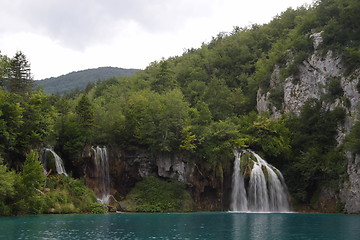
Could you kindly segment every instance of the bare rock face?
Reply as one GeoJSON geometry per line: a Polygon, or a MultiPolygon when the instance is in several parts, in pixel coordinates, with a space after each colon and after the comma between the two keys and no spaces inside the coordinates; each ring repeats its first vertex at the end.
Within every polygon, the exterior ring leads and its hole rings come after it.
{"type": "Polygon", "coordinates": [[[311,36],[310,34],[310,38],[314,39],[313,40],[313,46],[315,50],[317,50],[319,45],[323,42],[322,36],[320,35],[324,32],[322,30],[321,32],[315,33],[314,32],[311,36]]]}
{"type": "MultiPolygon", "coordinates": [[[[279,117],[278,111],[289,112],[299,115],[302,108],[307,101],[312,98],[319,99],[326,93],[326,84],[333,78],[341,78],[341,84],[344,89],[345,95],[356,107],[356,98],[359,99],[359,93],[357,92],[355,87],[359,79],[352,79],[352,77],[346,78],[342,75],[341,57],[333,57],[333,54],[330,50],[325,57],[320,56],[315,53],[308,60],[303,62],[303,64],[299,66],[299,75],[297,79],[292,76],[287,78],[281,83],[279,75],[280,70],[279,67],[275,67],[274,71],[271,77],[270,88],[274,88],[275,86],[283,88],[284,94],[284,98],[282,106],[283,109],[276,109],[269,99],[270,99],[270,92],[261,93],[262,89],[259,89],[257,97],[257,108],[258,112],[267,112],[269,111],[273,113],[273,117],[279,117]]],[[[343,102],[339,102],[335,105],[341,105],[343,102]]],[[[351,110],[355,110],[353,107],[351,110]]]]}
{"type": "MultiPolygon", "coordinates": [[[[264,93],[262,89],[258,89],[257,94],[257,111],[260,113],[266,112],[270,112],[272,113],[272,117],[276,118],[281,116],[282,109],[278,109],[273,103],[272,105],[270,98],[271,94],[270,92],[266,92],[264,93]]],[[[283,88],[282,84],[280,80],[280,70],[281,70],[279,66],[275,66],[275,67],[271,76],[270,81],[270,88],[272,89],[277,87],[280,85],[281,88],[283,88]]]]}
{"type": "MultiPolygon", "coordinates": [[[[135,184],[148,176],[153,175],[166,179],[175,179],[185,184],[194,199],[195,205],[197,211],[214,211],[227,210],[228,203],[226,196],[229,195],[230,190],[228,189],[231,185],[231,173],[227,174],[230,178],[222,176],[220,177],[212,170],[206,169],[202,169],[186,156],[180,153],[165,153],[153,154],[143,149],[135,151],[125,151],[116,147],[112,146],[107,148],[108,149],[111,186],[110,193],[118,199],[116,200],[122,200],[135,184]],[[224,187],[226,185],[229,187],[224,187]]],[[[96,182],[94,180],[97,176],[94,175],[94,160],[90,147],[85,147],[83,155],[86,165],[84,175],[86,184],[96,192],[97,190],[96,182]]]]}
{"type": "Polygon", "coordinates": [[[164,178],[175,179],[186,184],[188,189],[189,189],[196,204],[196,211],[212,211],[227,210],[228,206],[229,206],[227,196],[229,196],[231,184],[231,174],[226,172],[222,176],[218,176],[213,169],[204,169],[200,167],[186,156],[181,154],[161,153],[156,156],[157,176],[164,178]]]}
{"type": "Polygon", "coordinates": [[[348,182],[344,184],[344,188],[340,191],[340,196],[345,204],[345,210],[350,213],[360,213],[360,155],[355,155],[348,153],[349,164],[348,165],[347,172],[349,176],[349,180],[348,182]]]}
{"type": "Polygon", "coordinates": [[[187,162],[187,159],[181,158],[181,156],[174,154],[166,153],[162,153],[156,156],[156,158],[157,172],[158,176],[166,178],[176,179],[181,182],[185,182],[185,183],[189,182],[191,178],[191,174],[194,170],[195,164],[190,162],[187,162]]]}
{"type": "Polygon", "coordinates": [[[323,94],[325,94],[325,88],[324,88],[329,78],[338,76],[340,69],[336,66],[339,66],[340,60],[332,58],[332,53],[330,50],[324,58],[316,55],[312,55],[308,61],[304,61],[302,65],[299,68],[299,80],[295,81],[292,77],[286,78],[284,86],[284,108],[285,112],[292,112],[299,116],[302,107],[306,101],[312,98],[320,99],[323,94]]]}
{"type": "MultiPolygon", "coordinates": [[[[341,56],[335,56],[331,50],[324,56],[317,52],[317,48],[322,41],[321,33],[315,33],[310,36],[313,40],[315,52],[299,66],[299,75],[296,79],[292,76],[288,77],[282,82],[279,76],[280,69],[276,66],[271,77],[270,88],[282,88],[284,95],[284,99],[279,110],[271,101],[271,91],[265,92],[259,88],[257,96],[257,109],[259,113],[266,112],[270,112],[273,118],[279,117],[282,113],[286,113],[290,112],[296,115],[300,115],[301,109],[308,100],[313,98],[318,99],[322,98],[328,92],[326,85],[334,78],[340,80],[340,84],[344,92],[343,96],[339,97],[332,102],[324,103],[326,108],[331,110],[337,107],[343,107],[346,111],[346,118],[343,126],[339,126],[337,140],[339,144],[342,144],[346,135],[350,132],[351,128],[359,118],[359,114],[360,103],[359,105],[360,94],[357,88],[360,80],[360,69],[356,70],[349,76],[344,76],[341,56]]],[[[360,212],[360,171],[359,156],[354,157],[347,153],[348,163],[347,171],[349,176],[349,181],[342,190],[341,200],[345,203],[345,210],[350,213],[360,212]]]]}
{"type": "Polygon", "coordinates": [[[339,206],[339,201],[338,196],[334,190],[330,188],[322,187],[319,193],[319,197],[316,208],[319,212],[320,211],[324,213],[334,213],[339,211],[340,210],[341,210],[339,206]]]}

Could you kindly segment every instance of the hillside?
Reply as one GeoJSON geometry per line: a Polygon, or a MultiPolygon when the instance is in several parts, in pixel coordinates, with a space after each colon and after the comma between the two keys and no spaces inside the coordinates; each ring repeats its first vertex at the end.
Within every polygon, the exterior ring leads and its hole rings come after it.
{"type": "MultiPolygon", "coordinates": [[[[321,0],[310,6],[287,10],[267,24],[244,28],[236,27],[229,33],[222,33],[197,49],[188,49],[183,55],[155,62],[128,78],[114,78],[103,81],[84,92],[70,96],[53,97],[36,91],[19,95],[5,87],[0,92],[0,153],[8,167],[20,171],[30,150],[50,146],[63,159],[66,170],[72,177],[82,179],[104,203],[112,195],[116,209],[145,212],[174,211],[228,211],[233,205],[234,176],[238,175],[241,183],[241,196],[254,196],[247,199],[248,209],[252,209],[256,199],[267,200],[260,202],[275,203],[272,198],[290,199],[294,211],[339,212],[360,213],[360,47],[360,2],[356,0],[321,0]],[[274,194],[273,175],[280,177],[277,182],[286,182],[287,188],[282,188],[283,195],[274,194]],[[261,178],[261,193],[258,198],[252,186],[254,176],[261,178]]],[[[15,172],[7,171],[9,185],[4,188],[3,212],[17,214],[22,200],[40,205],[42,197],[35,189],[24,197],[16,191],[15,172]]],[[[39,175],[32,174],[25,180],[23,189],[32,189],[27,180],[39,175]]]]}
{"type": "MultiPolygon", "coordinates": [[[[360,40],[359,16],[360,2],[353,0],[324,0],[315,3],[313,7],[301,7],[297,9],[289,9],[265,25],[254,25],[248,28],[235,27],[232,32],[220,34],[197,49],[190,49],[182,55],[153,63],[143,71],[128,79],[101,83],[86,95],[80,95],[74,103],[80,109],[89,108],[83,114],[93,112],[94,119],[87,118],[87,126],[93,124],[98,127],[90,130],[92,137],[81,144],[94,143],[115,147],[111,149],[112,157],[109,161],[122,167],[112,169],[113,190],[124,196],[139,179],[154,174],[160,177],[179,179],[189,184],[198,210],[228,210],[234,162],[233,149],[252,149],[283,173],[295,207],[327,212],[345,211],[350,212],[360,212],[360,194],[359,155],[359,137],[355,132],[360,124],[358,104],[360,96],[359,79],[360,56],[359,52],[360,40]],[[139,165],[131,167],[134,157],[139,165]],[[126,178],[139,171],[140,176],[134,174],[132,179],[126,178]],[[116,184],[127,180],[128,184],[116,184]]],[[[63,142],[58,142],[57,148],[60,152],[68,145],[70,140],[80,138],[63,131],[63,142]]],[[[243,172],[244,177],[250,176],[252,166],[243,172]]],[[[70,151],[63,151],[64,156],[72,157],[70,151]]],[[[82,162],[86,162],[90,165],[92,161],[82,158],[82,162]]],[[[72,145],[79,144],[75,140],[72,145]]]]}
{"type": "Polygon", "coordinates": [[[135,73],[138,69],[127,69],[112,67],[100,67],[95,69],[90,69],[79,71],[73,72],[57,77],[53,77],[41,80],[35,81],[35,84],[43,87],[46,93],[50,94],[54,94],[58,93],[60,94],[69,92],[76,89],[81,90],[85,88],[89,83],[94,83],[98,81],[102,81],[113,77],[130,76],[135,73]]]}

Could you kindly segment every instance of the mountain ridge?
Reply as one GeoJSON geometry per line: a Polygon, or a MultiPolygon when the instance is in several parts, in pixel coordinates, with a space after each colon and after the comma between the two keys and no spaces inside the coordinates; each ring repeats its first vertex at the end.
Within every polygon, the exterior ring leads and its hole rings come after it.
{"type": "Polygon", "coordinates": [[[107,66],[109,67],[102,67],[86,69],[72,72],[55,77],[46,78],[41,80],[36,80],[35,83],[36,86],[42,86],[45,92],[49,94],[62,94],[70,92],[77,89],[80,90],[84,89],[89,83],[94,83],[98,81],[106,80],[113,77],[130,76],[140,69],[129,69],[107,66]]]}

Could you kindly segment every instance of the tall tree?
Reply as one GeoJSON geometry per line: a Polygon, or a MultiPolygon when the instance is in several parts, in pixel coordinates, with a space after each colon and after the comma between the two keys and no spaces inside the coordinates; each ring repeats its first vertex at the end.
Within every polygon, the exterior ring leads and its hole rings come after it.
{"type": "Polygon", "coordinates": [[[177,87],[177,83],[172,69],[167,60],[162,60],[159,64],[159,68],[158,72],[155,77],[157,77],[152,81],[151,86],[152,90],[156,92],[160,93],[172,90],[177,87]]]}
{"type": "Polygon", "coordinates": [[[7,89],[11,92],[13,92],[21,95],[24,96],[28,93],[31,92],[33,85],[33,80],[31,76],[30,64],[29,63],[25,55],[20,51],[15,54],[15,56],[10,60],[9,65],[9,70],[7,82],[7,89]]]}
{"type": "Polygon", "coordinates": [[[10,59],[5,55],[1,55],[0,53],[0,87],[4,87],[3,88],[6,86],[8,75],[9,69],[9,65],[10,59]]]}
{"type": "Polygon", "coordinates": [[[86,127],[90,127],[93,125],[94,121],[94,113],[93,106],[89,98],[84,94],[80,99],[75,109],[76,112],[82,125],[86,127]]]}

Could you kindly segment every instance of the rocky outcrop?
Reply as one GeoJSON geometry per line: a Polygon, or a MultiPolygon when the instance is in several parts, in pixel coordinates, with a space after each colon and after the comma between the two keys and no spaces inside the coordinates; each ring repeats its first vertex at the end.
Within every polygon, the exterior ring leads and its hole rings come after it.
{"type": "MultiPolygon", "coordinates": [[[[297,77],[291,76],[282,81],[280,78],[280,69],[277,65],[274,69],[270,82],[270,89],[276,88],[283,92],[283,100],[280,106],[275,104],[271,100],[271,91],[266,91],[259,89],[257,96],[257,109],[259,113],[266,112],[270,112],[275,119],[283,113],[291,112],[296,115],[300,114],[302,108],[307,101],[312,98],[321,99],[328,94],[328,90],[327,86],[329,82],[335,79],[339,81],[343,92],[342,96],[338,96],[330,101],[324,101],[325,108],[331,110],[337,107],[343,107],[346,111],[346,118],[343,126],[339,126],[337,140],[339,144],[343,143],[345,137],[350,131],[354,123],[359,117],[359,104],[360,94],[357,88],[360,80],[360,69],[345,77],[341,56],[336,56],[332,51],[328,51],[325,56],[316,51],[322,40],[321,33],[315,33],[310,36],[312,37],[315,51],[308,59],[298,66],[299,72],[297,77]]],[[[360,212],[360,171],[359,156],[354,157],[349,152],[348,157],[348,170],[349,180],[341,191],[341,198],[345,205],[345,210],[352,213],[356,212],[360,212]]]]}
{"type": "MultiPolygon", "coordinates": [[[[195,211],[215,211],[228,210],[231,181],[231,173],[226,174],[226,176],[219,176],[212,170],[201,168],[192,160],[187,156],[181,153],[163,153],[153,154],[144,149],[133,151],[126,151],[113,146],[108,146],[108,150],[110,170],[110,193],[119,200],[122,200],[135,184],[150,175],[155,175],[164,179],[175,179],[185,183],[188,190],[191,194],[195,203],[195,211]]],[[[96,190],[94,183],[93,163],[94,159],[91,152],[91,147],[85,147],[83,155],[86,165],[84,175],[85,181],[90,188],[96,190]]]]}
{"type": "Polygon", "coordinates": [[[157,173],[159,177],[168,178],[177,179],[178,181],[187,183],[190,182],[195,168],[195,164],[191,162],[187,162],[187,160],[185,159],[181,159],[181,157],[176,154],[162,153],[156,156],[157,173]]]}
{"type": "Polygon", "coordinates": [[[221,211],[228,210],[229,206],[229,200],[231,184],[231,176],[230,169],[225,170],[220,177],[213,169],[205,169],[194,162],[189,156],[178,153],[160,153],[155,156],[156,161],[157,173],[156,173],[159,177],[176,179],[186,184],[196,204],[196,211],[221,211]]]}
{"type": "Polygon", "coordinates": [[[354,155],[350,153],[348,153],[349,165],[348,163],[347,171],[349,178],[348,182],[345,183],[343,189],[341,189],[340,196],[345,205],[344,207],[347,212],[352,213],[360,213],[360,155],[354,155]]]}
{"type": "Polygon", "coordinates": [[[342,72],[341,58],[333,56],[333,54],[330,50],[324,57],[315,53],[309,59],[299,66],[299,76],[295,77],[291,76],[287,78],[282,82],[279,76],[280,68],[276,66],[272,75],[270,83],[270,89],[278,88],[282,88],[284,95],[281,109],[278,109],[270,100],[271,95],[270,91],[263,93],[263,89],[259,89],[257,96],[257,109],[259,113],[271,111],[274,117],[278,117],[280,112],[291,112],[297,115],[300,114],[301,109],[308,100],[313,98],[318,99],[322,98],[327,92],[326,86],[332,79],[336,78],[340,79],[341,86],[344,92],[343,97],[331,103],[328,103],[327,108],[331,109],[337,106],[342,106],[346,107],[352,122],[353,122],[357,108],[358,102],[360,95],[356,88],[359,81],[360,73],[358,70],[350,76],[345,77],[342,72]],[[348,103],[343,102],[348,100],[348,103]]]}
{"type": "Polygon", "coordinates": [[[335,213],[340,211],[344,211],[344,209],[342,209],[338,195],[334,189],[326,187],[322,187],[319,192],[319,196],[316,203],[315,204],[314,208],[317,211],[325,213],[335,213]]]}

